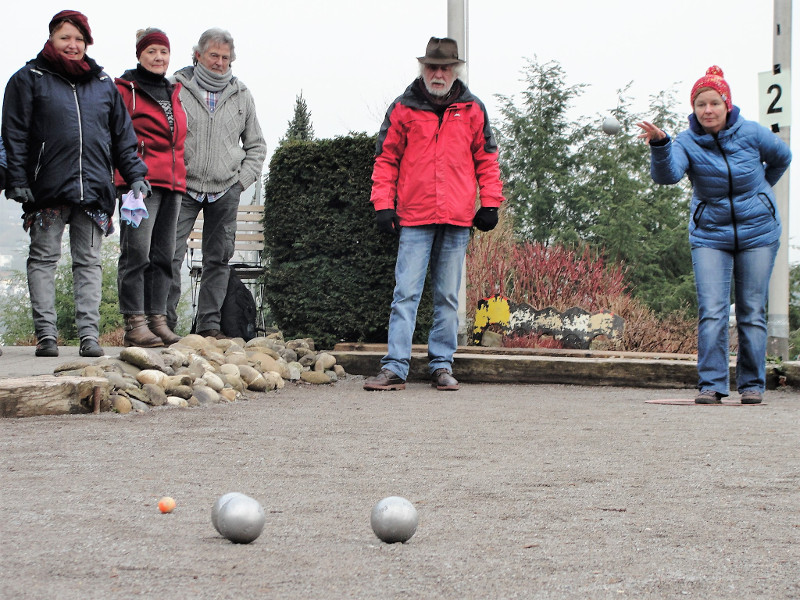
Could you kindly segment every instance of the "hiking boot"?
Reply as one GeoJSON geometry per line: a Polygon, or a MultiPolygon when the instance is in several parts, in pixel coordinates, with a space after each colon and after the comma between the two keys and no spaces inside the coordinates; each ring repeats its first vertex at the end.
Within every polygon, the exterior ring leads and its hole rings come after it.
{"type": "Polygon", "coordinates": [[[147,315],[147,324],[151,332],[161,339],[165,345],[171,345],[181,340],[181,337],[177,335],[168,327],[166,317],[165,315],[147,315]]]}
{"type": "Polygon", "coordinates": [[[86,337],[81,340],[79,352],[80,356],[85,357],[99,357],[104,355],[104,352],[95,338],[90,337],[86,337]]]}
{"type": "Polygon", "coordinates": [[[57,357],[59,353],[58,347],[55,339],[51,338],[44,338],[38,342],[35,351],[35,356],[40,357],[57,357]]]}
{"type": "Polygon", "coordinates": [[[198,331],[197,334],[203,337],[211,337],[217,339],[229,339],[218,329],[210,329],[202,331],[198,331]]]}
{"type": "Polygon", "coordinates": [[[741,404],[760,404],[763,399],[763,395],[757,390],[752,389],[750,390],[746,390],[741,393],[741,404]]]}
{"type": "Polygon", "coordinates": [[[432,375],[432,381],[431,385],[438,390],[447,391],[454,391],[459,389],[459,383],[453,376],[451,372],[444,368],[439,368],[434,371],[432,375]]]}
{"type": "Polygon", "coordinates": [[[146,348],[163,347],[164,343],[161,338],[154,334],[148,327],[147,320],[144,315],[138,314],[127,314],[123,316],[125,322],[124,329],[123,345],[126,347],[141,347],[146,348]]]}
{"type": "Polygon", "coordinates": [[[721,404],[722,394],[718,393],[713,390],[703,390],[696,396],[695,401],[696,404],[721,404]]]}
{"type": "Polygon", "coordinates": [[[366,379],[363,386],[364,390],[372,391],[379,390],[405,390],[405,380],[401,378],[393,372],[391,370],[383,368],[376,376],[366,379]]]}

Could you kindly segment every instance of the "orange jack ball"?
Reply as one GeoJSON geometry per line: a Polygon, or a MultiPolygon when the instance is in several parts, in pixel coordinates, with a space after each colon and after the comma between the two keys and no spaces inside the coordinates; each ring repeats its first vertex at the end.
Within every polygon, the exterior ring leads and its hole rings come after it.
{"type": "Polygon", "coordinates": [[[158,503],[159,510],[163,513],[168,513],[172,512],[176,505],[175,500],[171,497],[163,497],[158,503]]]}

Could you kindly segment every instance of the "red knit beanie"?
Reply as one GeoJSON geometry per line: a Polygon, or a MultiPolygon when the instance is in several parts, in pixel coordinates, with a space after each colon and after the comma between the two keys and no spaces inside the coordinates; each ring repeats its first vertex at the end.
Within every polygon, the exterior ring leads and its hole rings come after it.
{"type": "Polygon", "coordinates": [[[724,73],[720,67],[715,65],[708,68],[705,75],[699,79],[697,81],[692,88],[691,93],[691,102],[692,106],[700,90],[704,88],[710,88],[718,92],[726,104],[729,113],[732,109],[732,105],[730,89],[728,84],[724,78],[724,73]]]}
{"type": "Polygon", "coordinates": [[[155,44],[162,45],[169,49],[170,49],[170,45],[169,40],[165,33],[160,31],[154,31],[144,36],[136,43],[136,57],[138,59],[143,51],[148,47],[155,44]]]}
{"type": "Polygon", "coordinates": [[[72,10],[64,10],[54,15],[49,24],[49,29],[50,35],[62,22],[69,22],[80,30],[83,35],[86,46],[93,44],[93,40],[87,17],[78,11],[72,10]]]}

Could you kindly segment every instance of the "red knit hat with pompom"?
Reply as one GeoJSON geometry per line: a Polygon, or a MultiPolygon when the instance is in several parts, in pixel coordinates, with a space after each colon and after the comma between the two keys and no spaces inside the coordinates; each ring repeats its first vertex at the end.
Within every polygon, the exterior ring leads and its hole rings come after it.
{"type": "Polygon", "coordinates": [[[697,81],[692,88],[691,93],[691,101],[692,107],[696,97],[703,88],[710,88],[718,92],[726,104],[729,113],[732,109],[732,105],[730,89],[728,84],[724,78],[724,73],[720,67],[715,65],[708,68],[705,75],[699,79],[697,81]]]}

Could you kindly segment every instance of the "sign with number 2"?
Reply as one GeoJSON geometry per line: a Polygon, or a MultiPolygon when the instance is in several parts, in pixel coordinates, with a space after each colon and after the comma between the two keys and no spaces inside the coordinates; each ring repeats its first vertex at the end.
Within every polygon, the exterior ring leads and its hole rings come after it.
{"type": "Polygon", "coordinates": [[[774,130],[773,126],[786,127],[791,126],[791,80],[790,73],[786,71],[776,74],[769,71],[759,73],[759,122],[763,125],[774,130]]]}

